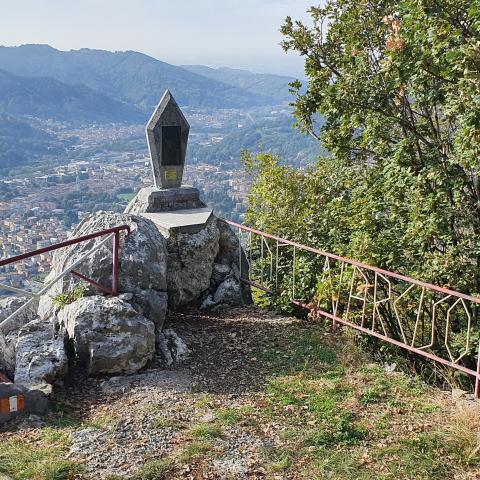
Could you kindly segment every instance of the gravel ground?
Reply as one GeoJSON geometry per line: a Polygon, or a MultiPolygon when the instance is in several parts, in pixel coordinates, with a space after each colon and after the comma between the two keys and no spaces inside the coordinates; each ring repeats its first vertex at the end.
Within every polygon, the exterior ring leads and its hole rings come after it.
{"type": "Polygon", "coordinates": [[[198,479],[247,479],[264,478],[264,449],[275,447],[277,426],[237,422],[233,425],[223,425],[219,437],[191,439],[191,427],[200,424],[216,424],[217,411],[256,407],[262,402],[266,380],[269,373],[267,364],[260,359],[268,333],[299,321],[248,307],[217,314],[196,313],[171,315],[167,323],[186,343],[190,351],[189,357],[180,364],[175,363],[169,368],[156,361],[155,368],[134,376],[105,379],[85,379],[80,368],[66,383],[62,392],[82,422],[82,428],[75,429],[71,436],[72,442],[68,458],[82,463],[87,475],[80,478],[104,479],[111,475],[130,477],[143,465],[154,459],[177,456],[192,442],[207,442],[210,446],[209,454],[186,460],[185,466],[165,478],[198,479]]]}
{"type": "MultiPolygon", "coordinates": [[[[433,443],[439,433],[429,431],[442,421],[453,440],[462,424],[467,429],[458,438],[472,443],[472,452],[478,452],[478,444],[469,435],[470,428],[478,432],[476,409],[467,417],[441,392],[420,385],[418,381],[400,372],[385,371],[347,341],[346,337],[337,336],[318,325],[248,307],[215,314],[198,312],[171,315],[168,319],[164,345],[177,345],[181,353],[190,350],[187,358],[169,365],[159,355],[148,369],[136,375],[87,379],[81,366],[73,366],[64,384],[57,387],[51,413],[45,418],[31,416],[6,426],[2,433],[5,439],[28,444],[28,448],[51,449],[61,437],[60,451],[69,465],[81,464],[84,472],[67,480],[255,480],[305,480],[311,478],[361,478],[377,478],[376,473],[383,478],[479,478],[477,469],[468,470],[454,459],[451,445],[444,452],[425,440],[425,434],[433,443]],[[432,469],[448,472],[448,476],[431,476],[432,469]],[[404,450],[406,444],[417,451],[404,450]],[[418,445],[428,450],[419,452],[418,445]],[[438,461],[441,455],[448,461],[438,461]]],[[[68,478],[42,474],[41,479],[68,478]]]]}

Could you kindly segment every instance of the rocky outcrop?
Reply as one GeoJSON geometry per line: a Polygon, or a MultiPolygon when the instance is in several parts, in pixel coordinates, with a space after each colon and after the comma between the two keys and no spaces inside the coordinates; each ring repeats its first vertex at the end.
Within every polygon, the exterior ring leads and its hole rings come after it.
{"type": "Polygon", "coordinates": [[[51,324],[41,320],[37,319],[28,323],[19,331],[16,346],[15,375],[14,377],[15,383],[25,385],[41,385],[53,383],[55,379],[63,377],[66,373],[68,368],[68,360],[65,349],[63,336],[55,333],[51,324]]]}
{"type": "Polygon", "coordinates": [[[215,308],[233,306],[251,303],[250,291],[240,280],[239,262],[242,261],[243,274],[248,278],[248,266],[237,237],[226,223],[212,216],[202,229],[195,233],[179,233],[173,232],[167,240],[168,256],[167,281],[168,290],[169,308],[173,310],[180,310],[186,307],[197,306],[204,308],[215,308]]]}
{"type": "Polygon", "coordinates": [[[169,328],[164,330],[157,335],[156,340],[159,352],[161,353],[166,364],[168,367],[174,363],[179,363],[187,359],[190,354],[190,351],[187,345],[182,338],[179,337],[173,329],[169,328]]]}
{"type": "Polygon", "coordinates": [[[144,367],[153,357],[155,350],[155,330],[154,323],[142,316],[127,302],[119,298],[93,296],[80,299],[62,309],[58,315],[59,325],[66,333],[76,355],[86,363],[90,375],[121,373],[134,373],[144,367]]]}
{"type": "Polygon", "coordinates": [[[128,299],[129,303],[142,315],[152,321],[155,325],[156,331],[161,332],[168,308],[168,296],[166,292],[161,292],[151,289],[149,290],[140,290],[133,294],[123,294],[121,298],[128,299]]]}
{"type": "MultiPolygon", "coordinates": [[[[26,309],[11,320],[0,329],[0,369],[4,370],[11,379],[15,371],[15,350],[19,332],[21,328],[31,321],[36,318],[37,302],[35,301],[30,303],[26,309]]],[[[0,323],[10,316],[14,312],[27,303],[29,299],[25,297],[7,297],[0,299],[0,323]]]]}
{"type": "MultiPolygon", "coordinates": [[[[0,370],[4,371],[10,379],[15,379],[15,385],[3,386],[11,392],[5,396],[14,395],[16,391],[20,391],[25,397],[25,410],[31,413],[42,413],[46,410],[48,403],[48,398],[52,392],[52,387],[51,383],[65,375],[68,367],[68,361],[64,346],[63,336],[56,333],[51,322],[47,321],[41,321],[36,314],[37,305],[35,301],[29,303],[25,309],[1,328],[0,335],[0,370]]],[[[8,317],[20,307],[28,302],[29,298],[15,297],[8,297],[0,300],[0,322],[8,317]]]]}
{"type": "Polygon", "coordinates": [[[198,233],[173,233],[168,240],[168,267],[167,280],[169,307],[174,311],[199,302],[210,287],[210,280],[212,275],[214,260],[218,253],[220,235],[216,219],[212,218],[198,233]]]}
{"type": "MultiPolygon", "coordinates": [[[[158,307],[164,301],[167,288],[167,254],[166,241],[153,223],[147,219],[133,215],[104,212],[98,212],[88,217],[77,226],[71,236],[77,237],[125,224],[131,228],[131,234],[127,237],[122,234],[120,253],[120,291],[135,294],[132,298],[133,304],[146,316],[152,315],[152,320],[161,329],[165,310],[158,307]]],[[[74,269],[80,273],[109,288],[112,283],[112,243],[108,242],[74,269]]],[[[46,281],[50,280],[67,268],[104,239],[104,237],[95,239],[59,250],[54,256],[52,271],[46,281]]],[[[42,318],[49,318],[60,309],[55,306],[53,299],[59,294],[73,290],[81,281],[72,275],[68,275],[56,284],[40,301],[39,313],[42,318]]],[[[94,295],[98,293],[93,286],[89,286],[87,295],[94,295]]]]}
{"type": "Polygon", "coordinates": [[[250,288],[240,279],[248,277],[249,268],[247,260],[238,238],[227,223],[217,218],[217,225],[219,232],[219,245],[218,252],[213,265],[209,291],[205,297],[201,306],[202,309],[224,309],[233,306],[237,306],[252,303],[250,288]]]}
{"type": "MultiPolygon", "coordinates": [[[[226,223],[211,215],[208,221],[191,229],[162,231],[150,220],[137,215],[99,212],[88,217],[75,228],[71,237],[77,237],[124,224],[130,227],[131,235],[121,235],[120,258],[120,296],[100,295],[94,287],[73,275],[68,275],[58,282],[41,298],[38,307],[35,302],[0,329],[0,369],[8,374],[25,393],[29,403],[29,411],[44,411],[54,382],[66,374],[69,358],[77,358],[86,364],[89,374],[94,375],[135,373],[149,365],[157,352],[163,356],[167,364],[184,359],[189,350],[173,330],[162,330],[167,310],[179,310],[193,306],[217,309],[251,302],[249,290],[240,279],[248,276],[248,265],[237,237],[226,223]],[[72,303],[65,305],[58,301],[60,294],[71,293],[80,283],[88,288],[72,303]]],[[[112,241],[102,246],[74,269],[80,273],[109,288],[112,282],[112,241]]],[[[53,259],[53,269],[46,281],[50,281],[77,261],[104,239],[98,238],[57,251],[53,259]]],[[[28,298],[9,297],[0,301],[0,322],[26,302],[28,298]]]]}

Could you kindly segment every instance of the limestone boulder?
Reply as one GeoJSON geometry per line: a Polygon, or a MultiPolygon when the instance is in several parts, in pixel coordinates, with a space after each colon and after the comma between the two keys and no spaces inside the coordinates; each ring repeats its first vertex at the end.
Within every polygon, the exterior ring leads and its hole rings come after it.
{"type": "Polygon", "coordinates": [[[231,266],[227,264],[217,263],[215,262],[213,265],[211,281],[211,286],[215,288],[217,287],[231,274],[232,270],[231,266]]]}
{"type": "Polygon", "coordinates": [[[27,385],[38,385],[51,384],[57,379],[62,377],[67,373],[68,367],[68,360],[65,348],[63,335],[55,332],[51,323],[37,319],[28,323],[19,331],[16,345],[15,366],[15,374],[14,379],[16,384],[27,385]]]}
{"type": "MultiPolygon", "coordinates": [[[[152,222],[139,216],[109,212],[98,212],[84,219],[74,230],[71,237],[77,237],[122,225],[128,225],[131,229],[131,235],[121,234],[119,284],[121,292],[130,292],[138,295],[137,303],[147,315],[151,312],[155,312],[156,323],[162,323],[157,310],[159,298],[163,298],[167,289],[167,251],[166,240],[152,222]]],[[[74,269],[109,289],[112,284],[112,241],[109,241],[74,269]]],[[[53,260],[53,268],[46,281],[48,282],[75,262],[83,255],[101,242],[106,237],[101,237],[56,251],[53,260]]],[[[47,318],[60,311],[53,300],[58,294],[74,290],[81,280],[71,274],[55,284],[47,294],[40,299],[39,315],[43,318],[47,318]]],[[[95,295],[99,292],[92,286],[88,286],[87,295],[95,295]]]]}
{"type": "Polygon", "coordinates": [[[156,339],[158,349],[162,356],[167,366],[170,366],[174,363],[180,363],[187,359],[191,352],[184,340],[172,329],[168,328],[157,334],[156,339]]]}
{"type": "MultiPolygon", "coordinates": [[[[219,249],[216,262],[225,265],[231,265],[236,264],[238,267],[240,257],[245,255],[240,250],[240,243],[237,236],[229,225],[222,220],[218,220],[217,223],[220,234],[219,239],[219,249]]],[[[245,262],[245,261],[242,257],[242,261],[245,262]]]]}
{"type": "Polygon", "coordinates": [[[218,228],[216,219],[212,217],[201,230],[195,233],[179,233],[173,232],[168,239],[168,263],[167,286],[169,307],[174,310],[180,309],[190,305],[199,304],[203,298],[208,292],[213,271],[214,261],[218,253],[220,232],[218,228]]]}
{"type": "Polygon", "coordinates": [[[219,240],[219,248],[213,267],[209,294],[204,300],[202,304],[202,309],[216,309],[253,303],[249,286],[241,280],[249,277],[249,266],[243,249],[237,236],[229,225],[220,219],[217,219],[217,225],[220,233],[219,240]]]}
{"type": "Polygon", "coordinates": [[[168,307],[168,296],[166,292],[159,292],[150,288],[149,290],[140,290],[135,292],[132,296],[129,302],[140,314],[152,321],[155,325],[156,331],[161,331],[164,323],[168,307]]]}
{"type": "Polygon", "coordinates": [[[62,309],[58,315],[59,327],[65,331],[74,352],[87,366],[90,375],[106,374],[133,373],[141,369],[153,358],[155,350],[155,328],[154,323],[138,313],[128,302],[119,298],[96,296],[90,296],[78,300],[62,309]]]}
{"type": "Polygon", "coordinates": [[[0,368],[6,372],[8,376],[12,378],[15,371],[15,351],[18,335],[22,327],[37,317],[36,312],[38,306],[36,300],[29,302],[29,298],[23,297],[5,297],[0,300],[0,323],[9,317],[13,313],[28,302],[28,306],[20,313],[0,329],[0,368]]]}
{"type": "Polygon", "coordinates": [[[242,304],[242,294],[241,287],[240,283],[237,278],[232,276],[225,279],[218,287],[215,292],[213,296],[213,300],[217,306],[218,305],[229,306],[242,304]]]}

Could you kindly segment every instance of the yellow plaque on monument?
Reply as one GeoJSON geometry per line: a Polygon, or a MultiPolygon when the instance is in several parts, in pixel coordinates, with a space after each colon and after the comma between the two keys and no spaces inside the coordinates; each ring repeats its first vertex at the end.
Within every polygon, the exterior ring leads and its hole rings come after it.
{"type": "Polygon", "coordinates": [[[177,180],[177,171],[175,170],[166,170],[165,173],[165,179],[168,180],[172,181],[177,180]]]}

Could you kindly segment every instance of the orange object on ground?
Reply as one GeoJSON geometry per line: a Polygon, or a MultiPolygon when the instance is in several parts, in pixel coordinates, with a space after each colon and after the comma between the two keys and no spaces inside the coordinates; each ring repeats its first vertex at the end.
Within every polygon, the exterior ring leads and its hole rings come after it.
{"type": "Polygon", "coordinates": [[[25,399],[23,395],[17,395],[13,396],[4,398],[0,398],[0,414],[6,415],[23,410],[25,407],[25,399]]]}

